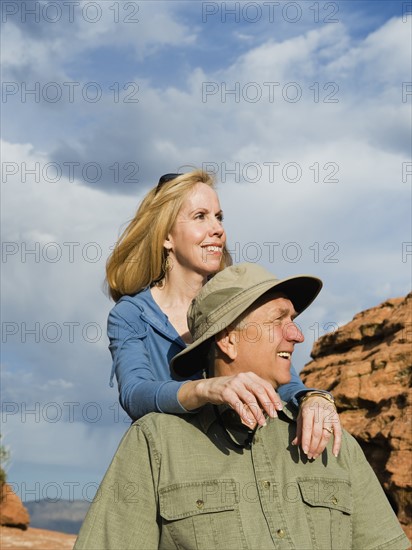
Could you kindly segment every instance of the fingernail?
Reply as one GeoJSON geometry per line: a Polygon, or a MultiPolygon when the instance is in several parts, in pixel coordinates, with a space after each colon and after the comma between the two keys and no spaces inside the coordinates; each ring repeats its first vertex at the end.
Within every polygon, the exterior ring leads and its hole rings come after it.
{"type": "Polygon", "coordinates": [[[296,443],[292,442],[291,444],[292,446],[296,446],[296,443]]]}
{"type": "Polygon", "coordinates": [[[311,459],[314,457],[312,455],[308,455],[308,459],[312,460],[311,459]]]}
{"type": "Polygon", "coordinates": [[[303,451],[307,456],[308,452],[308,448],[304,447],[306,448],[303,448],[303,451]]]}
{"type": "Polygon", "coordinates": [[[338,453],[334,453],[335,458],[338,458],[338,453]]]}

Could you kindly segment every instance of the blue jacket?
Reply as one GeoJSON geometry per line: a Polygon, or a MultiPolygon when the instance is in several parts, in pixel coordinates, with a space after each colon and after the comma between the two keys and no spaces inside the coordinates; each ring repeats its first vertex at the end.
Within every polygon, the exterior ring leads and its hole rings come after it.
{"type": "MultiPolygon", "coordinates": [[[[184,381],[177,379],[171,371],[169,365],[170,359],[187,346],[152,297],[149,287],[148,288],[132,296],[123,296],[110,311],[108,319],[108,334],[113,362],[110,382],[113,386],[113,376],[117,377],[120,403],[129,416],[135,420],[150,412],[181,413],[187,412],[178,399],[177,394],[184,381]]],[[[277,392],[284,401],[288,401],[296,397],[298,393],[309,390],[303,384],[293,367],[291,371],[292,377],[289,383],[280,387],[277,392]]],[[[201,373],[192,378],[199,378],[201,373]]]]}

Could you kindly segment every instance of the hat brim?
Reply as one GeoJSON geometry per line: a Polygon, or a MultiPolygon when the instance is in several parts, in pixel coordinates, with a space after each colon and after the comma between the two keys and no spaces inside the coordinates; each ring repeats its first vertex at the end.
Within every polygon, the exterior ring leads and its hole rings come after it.
{"type": "Polygon", "coordinates": [[[230,309],[230,301],[227,303],[228,307],[221,322],[216,322],[199,338],[174,357],[170,363],[171,368],[174,373],[180,377],[185,378],[192,376],[194,374],[207,368],[208,364],[208,353],[210,345],[210,340],[223,329],[229,326],[255,302],[266,293],[275,289],[278,292],[285,294],[292,302],[297,315],[303,312],[314,300],[319,293],[322,287],[322,281],[316,277],[304,275],[299,275],[280,280],[271,280],[265,281],[258,285],[249,293],[247,297],[243,297],[241,302],[230,309]]]}

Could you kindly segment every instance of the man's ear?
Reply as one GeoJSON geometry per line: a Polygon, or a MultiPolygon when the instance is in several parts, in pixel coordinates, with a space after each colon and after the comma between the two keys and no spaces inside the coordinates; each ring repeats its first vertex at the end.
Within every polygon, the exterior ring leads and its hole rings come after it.
{"type": "Polygon", "coordinates": [[[238,351],[237,346],[238,340],[236,337],[236,332],[229,328],[225,328],[215,336],[215,342],[219,349],[231,360],[236,359],[238,351]]]}

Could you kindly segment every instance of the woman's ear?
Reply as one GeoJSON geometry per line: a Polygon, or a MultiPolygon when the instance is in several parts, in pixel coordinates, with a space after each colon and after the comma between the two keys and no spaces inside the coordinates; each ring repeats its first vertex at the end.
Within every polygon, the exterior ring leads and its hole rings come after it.
{"type": "Polygon", "coordinates": [[[215,336],[215,342],[217,346],[220,350],[224,354],[231,360],[236,359],[238,351],[237,346],[238,340],[236,336],[236,331],[229,328],[225,328],[215,336]]]}
{"type": "Polygon", "coordinates": [[[170,235],[168,235],[164,241],[163,243],[163,247],[164,247],[166,251],[171,251],[173,247],[172,240],[170,235]]]}

